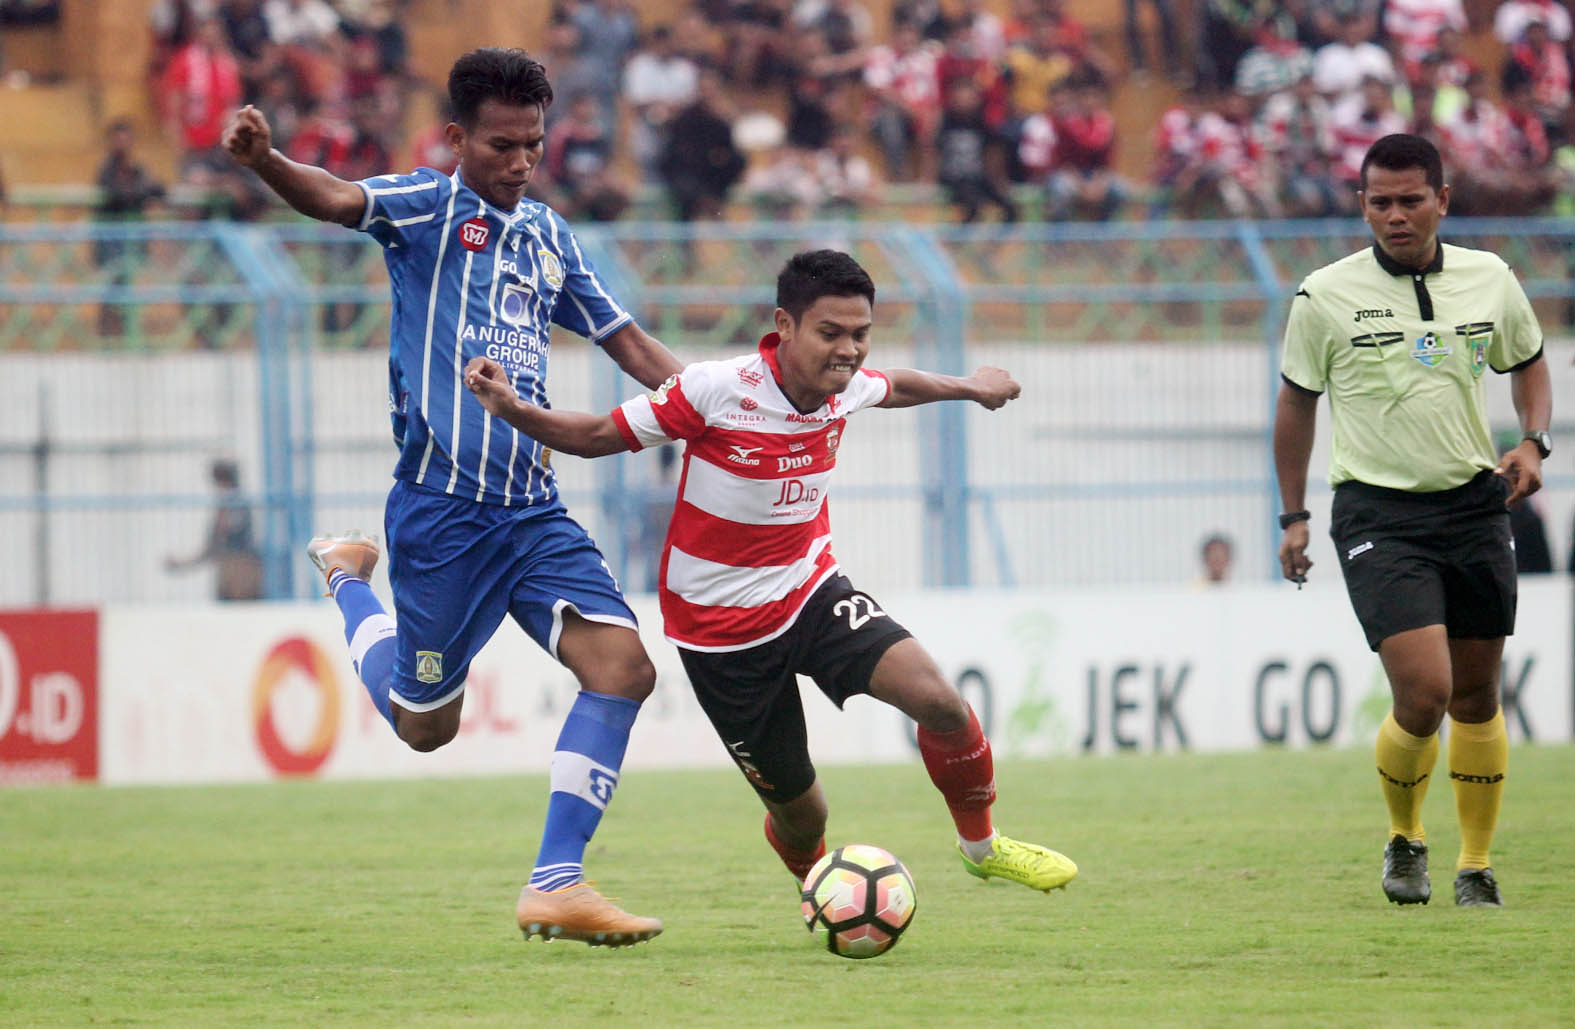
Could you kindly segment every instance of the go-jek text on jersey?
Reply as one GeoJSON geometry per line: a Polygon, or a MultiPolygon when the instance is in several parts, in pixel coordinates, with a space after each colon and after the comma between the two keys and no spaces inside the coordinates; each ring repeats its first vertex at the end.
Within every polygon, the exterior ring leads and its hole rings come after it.
{"type": "Polygon", "coordinates": [[[556,485],[542,445],[487,414],[463,386],[462,370],[473,356],[488,356],[504,366],[517,392],[532,403],[548,407],[545,390],[551,324],[558,324],[599,343],[631,319],[603,286],[564,220],[547,206],[523,199],[512,212],[494,208],[464,184],[458,172],[448,177],[427,167],[409,174],[380,176],[358,182],[368,200],[359,228],[383,245],[392,287],[393,305],[390,345],[390,405],[395,439],[401,450],[394,477],[455,496],[506,506],[539,505],[556,500],[556,485]]]}
{"type": "Polygon", "coordinates": [[[829,396],[815,412],[800,412],[782,391],[776,351],[781,339],[774,332],[762,340],[757,354],[691,365],[650,394],[635,397],[614,410],[613,419],[631,449],[687,439],[683,469],[660,572],[659,591],[667,638],[680,647],[704,651],[740,650],[766,641],[789,629],[812,594],[839,567],[832,554],[828,500],[830,481],[847,415],[886,400],[890,382],[879,372],[861,369],[844,392],[829,396]]]}

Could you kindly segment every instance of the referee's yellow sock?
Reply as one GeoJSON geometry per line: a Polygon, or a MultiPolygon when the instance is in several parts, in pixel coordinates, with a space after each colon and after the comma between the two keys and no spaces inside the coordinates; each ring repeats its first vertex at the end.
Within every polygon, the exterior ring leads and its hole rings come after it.
{"type": "Polygon", "coordinates": [[[1461,832],[1461,847],[1456,869],[1479,869],[1491,866],[1489,851],[1496,825],[1507,767],[1508,747],[1506,724],[1501,709],[1487,722],[1477,723],[1452,722],[1448,744],[1448,764],[1461,832]]]}
{"type": "Polygon", "coordinates": [[[1421,812],[1432,770],[1436,762],[1439,746],[1437,733],[1423,737],[1413,736],[1398,725],[1391,710],[1379,728],[1376,745],[1376,760],[1381,786],[1390,815],[1390,836],[1398,834],[1415,843],[1425,843],[1425,833],[1421,820],[1421,812]]]}

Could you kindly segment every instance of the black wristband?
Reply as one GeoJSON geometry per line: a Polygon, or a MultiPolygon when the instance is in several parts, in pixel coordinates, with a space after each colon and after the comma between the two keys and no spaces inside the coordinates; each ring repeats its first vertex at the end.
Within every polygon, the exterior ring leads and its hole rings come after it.
{"type": "Polygon", "coordinates": [[[1279,524],[1282,530],[1287,529],[1293,524],[1305,521],[1309,521],[1311,516],[1309,510],[1301,510],[1299,511],[1282,513],[1278,516],[1279,524]]]}

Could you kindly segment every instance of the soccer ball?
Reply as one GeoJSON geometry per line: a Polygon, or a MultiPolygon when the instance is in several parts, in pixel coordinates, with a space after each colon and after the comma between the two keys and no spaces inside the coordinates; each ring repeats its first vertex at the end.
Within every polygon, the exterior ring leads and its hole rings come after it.
{"type": "Polygon", "coordinates": [[[873,958],[892,948],[911,922],[916,909],[916,894],[913,879],[901,862],[889,852],[874,845],[850,844],[829,852],[814,865],[807,876],[802,894],[802,912],[806,927],[812,933],[822,927],[826,932],[826,946],[832,953],[849,958],[873,958]]]}

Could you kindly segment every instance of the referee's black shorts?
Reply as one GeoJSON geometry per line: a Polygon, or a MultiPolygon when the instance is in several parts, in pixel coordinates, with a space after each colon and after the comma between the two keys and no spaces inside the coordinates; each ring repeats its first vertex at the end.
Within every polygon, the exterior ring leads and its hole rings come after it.
{"type": "Polygon", "coordinates": [[[1399,632],[1442,623],[1451,639],[1492,639],[1513,634],[1517,597],[1514,546],[1505,500],[1510,489],[1505,479],[1486,469],[1464,485],[1440,492],[1405,492],[1348,480],[1335,488],[1330,533],[1337,550],[1350,599],[1371,648],[1376,651],[1381,641],[1399,632]]]}

